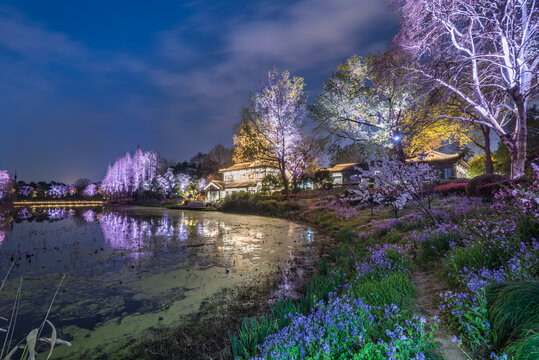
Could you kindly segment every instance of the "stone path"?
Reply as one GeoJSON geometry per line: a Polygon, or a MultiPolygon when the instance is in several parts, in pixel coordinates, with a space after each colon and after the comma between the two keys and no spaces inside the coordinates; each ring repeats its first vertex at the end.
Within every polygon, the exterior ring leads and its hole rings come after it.
{"type": "MultiPolygon", "coordinates": [[[[418,315],[426,317],[428,327],[435,322],[434,316],[440,317],[441,315],[438,309],[438,305],[440,297],[440,293],[446,290],[445,283],[439,277],[438,273],[434,270],[417,270],[412,276],[418,290],[418,296],[416,305],[418,315]]],[[[442,354],[446,360],[469,360],[470,358],[460,349],[456,343],[452,342],[452,336],[444,326],[440,326],[438,330],[434,333],[435,342],[442,347],[442,354]]]]}

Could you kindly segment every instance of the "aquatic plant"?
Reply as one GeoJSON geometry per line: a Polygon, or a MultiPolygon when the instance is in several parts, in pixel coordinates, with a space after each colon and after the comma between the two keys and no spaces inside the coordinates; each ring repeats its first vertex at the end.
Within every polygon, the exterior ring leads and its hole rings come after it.
{"type": "MultiPolygon", "coordinates": [[[[38,345],[40,341],[46,343],[50,346],[46,360],[50,358],[56,345],[62,344],[68,346],[72,344],[57,337],[57,331],[54,325],[48,318],[54,302],[58,294],[60,288],[65,278],[65,273],[57,287],[46,314],[40,326],[32,330],[22,339],[12,347],[11,346],[13,339],[16,322],[19,309],[22,286],[22,277],[20,280],[10,318],[0,318],[8,322],[7,328],[0,328],[0,331],[5,332],[5,336],[2,348],[0,354],[0,359],[9,360],[14,357],[17,353],[23,351],[20,355],[20,360],[35,359],[38,352],[38,345]],[[44,336],[44,331],[45,325],[49,327],[51,331],[50,337],[44,336]]],[[[12,263],[0,287],[0,291],[3,289],[13,265],[12,263]]]]}

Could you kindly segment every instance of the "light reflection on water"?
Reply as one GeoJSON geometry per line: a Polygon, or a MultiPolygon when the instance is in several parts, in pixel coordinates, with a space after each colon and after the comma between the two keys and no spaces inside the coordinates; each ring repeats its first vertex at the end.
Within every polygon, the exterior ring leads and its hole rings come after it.
{"type": "Polygon", "coordinates": [[[18,279],[22,276],[25,295],[21,300],[21,309],[18,321],[19,337],[23,335],[22,331],[32,328],[46,310],[60,274],[67,273],[66,282],[53,307],[51,319],[64,337],[74,342],[73,349],[58,349],[58,358],[79,358],[82,351],[93,352],[87,332],[107,351],[107,341],[118,344],[138,335],[121,330],[119,323],[129,323],[128,319],[137,318],[136,331],[143,332],[147,327],[157,326],[156,319],[163,318],[170,323],[182,313],[196,310],[202,301],[224,287],[233,287],[239,284],[257,282],[279,273],[282,279],[279,291],[286,295],[293,295],[293,284],[304,272],[294,264],[301,258],[307,267],[312,263],[313,251],[308,245],[319,237],[311,228],[278,219],[217,213],[174,211],[138,208],[118,211],[105,211],[101,208],[61,208],[37,209],[23,208],[15,214],[0,213],[0,278],[5,274],[12,258],[16,263],[6,288],[0,295],[0,316],[5,316],[11,307],[18,279]]]}

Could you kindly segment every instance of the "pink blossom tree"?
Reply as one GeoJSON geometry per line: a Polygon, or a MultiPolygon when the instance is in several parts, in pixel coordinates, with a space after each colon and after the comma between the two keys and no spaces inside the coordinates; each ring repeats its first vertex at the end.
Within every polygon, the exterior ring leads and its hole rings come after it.
{"type": "Polygon", "coordinates": [[[538,75],[539,57],[539,3],[535,0],[392,0],[400,9],[402,15],[400,32],[394,42],[411,54],[416,62],[406,68],[416,73],[418,78],[434,88],[443,88],[462,100],[471,116],[462,115],[456,116],[446,112],[441,117],[465,121],[492,129],[509,149],[511,156],[511,177],[523,175],[526,158],[527,126],[527,110],[529,101],[536,96],[539,83],[538,75]]]}
{"type": "Polygon", "coordinates": [[[426,163],[404,162],[396,159],[392,159],[384,155],[370,163],[368,170],[358,168],[364,178],[374,179],[374,187],[383,195],[385,203],[392,206],[395,216],[398,217],[398,211],[403,208],[406,203],[410,202],[424,215],[433,222],[436,222],[430,211],[429,200],[425,193],[425,186],[437,179],[440,175],[426,163]]]}

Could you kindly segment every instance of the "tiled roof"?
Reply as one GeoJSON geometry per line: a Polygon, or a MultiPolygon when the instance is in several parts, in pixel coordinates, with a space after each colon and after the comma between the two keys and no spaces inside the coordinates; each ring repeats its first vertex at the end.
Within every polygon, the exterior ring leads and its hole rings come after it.
{"type": "Polygon", "coordinates": [[[244,188],[252,187],[257,185],[257,181],[248,181],[246,182],[230,183],[226,185],[226,188],[244,188]]]}
{"type": "Polygon", "coordinates": [[[257,161],[253,162],[247,162],[235,164],[229,167],[224,169],[220,169],[219,172],[224,172],[237,170],[248,169],[262,168],[269,167],[277,167],[277,164],[268,163],[266,162],[257,161]]]}
{"type": "Polygon", "coordinates": [[[330,168],[326,169],[331,172],[335,172],[347,170],[355,170],[356,165],[358,168],[360,165],[360,163],[345,163],[341,164],[337,164],[330,168]]]}
{"type": "Polygon", "coordinates": [[[447,154],[439,152],[432,150],[427,151],[413,158],[407,159],[408,162],[441,162],[453,160],[457,160],[462,157],[462,154],[454,153],[456,154],[447,154]]]}
{"type": "Polygon", "coordinates": [[[207,190],[212,184],[220,189],[222,189],[226,186],[224,186],[224,181],[216,180],[212,180],[211,182],[207,184],[204,188],[204,190],[207,190]]]}

